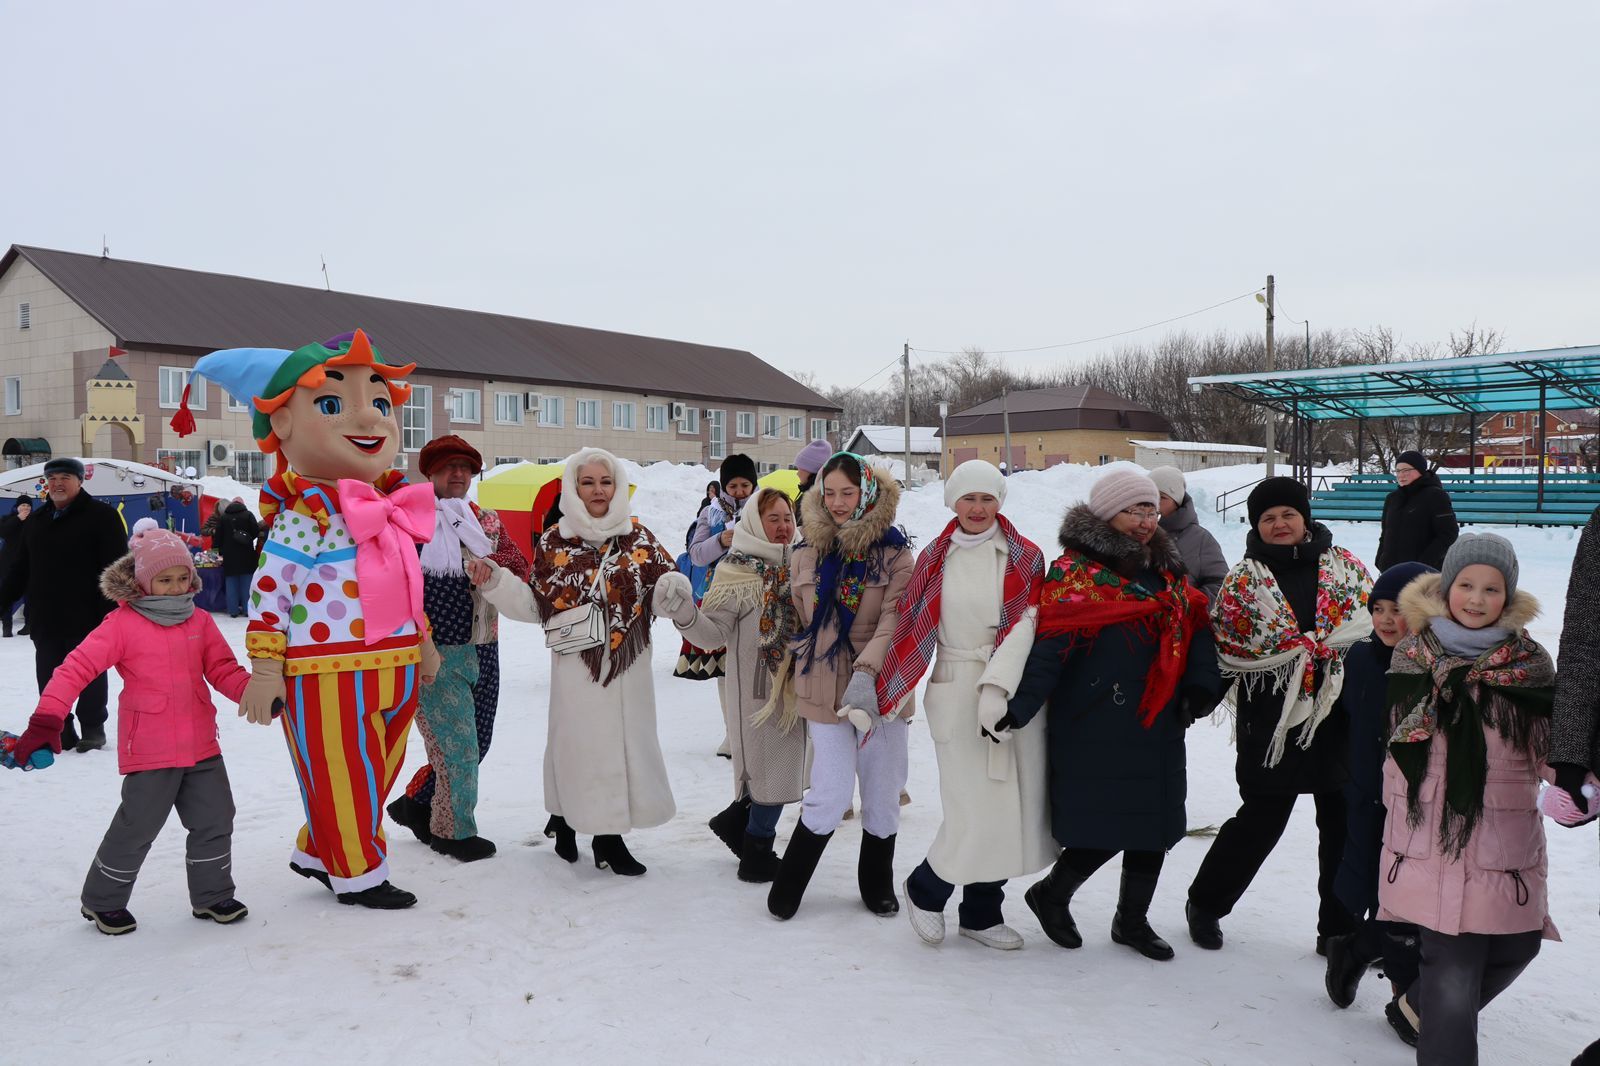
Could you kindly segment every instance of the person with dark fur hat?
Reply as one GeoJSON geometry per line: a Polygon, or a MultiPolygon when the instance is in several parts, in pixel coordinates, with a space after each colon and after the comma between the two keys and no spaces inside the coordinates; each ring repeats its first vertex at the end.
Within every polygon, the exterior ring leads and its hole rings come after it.
{"type": "Polygon", "coordinates": [[[1274,477],[1261,481],[1248,496],[1249,530],[1244,559],[1231,569],[1210,611],[1224,678],[1231,680],[1236,732],[1236,776],[1242,800],[1238,813],[1223,825],[1191,885],[1186,910],[1192,940],[1204,949],[1221,949],[1223,941],[1219,923],[1235,906],[1281,837],[1300,794],[1314,795],[1319,836],[1318,949],[1322,952],[1327,937],[1352,932],[1353,920],[1334,894],[1333,883],[1344,845],[1347,720],[1339,701],[1345,678],[1344,655],[1372,631],[1366,603],[1372,582],[1363,564],[1350,552],[1334,545],[1328,527],[1313,521],[1307,488],[1290,477],[1274,477]]]}
{"type": "MultiPolygon", "coordinates": [[[[67,655],[93,632],[115,605],[100,592],[99,575],[127,552],[127,530],[118,512],[83,489],[85,467],[79,459],[60,457],[45,463],[46,497],[21,526],[17,551],[0,584],[0,603],[10,603],[26,595],[28,602],[28,623],[34,647],[37,685],[41,694],[67,655]]],[[[83,686],[76,703],[77,730],[70,714],[65,717],[60,739],[63,746],[84,752],[105,747],[109,689],[106,675],[100,674],[83,686]]]]}
{"type": "Polygon", "coordinates": [[[1047,569],[1034,646],[1000,727],[1027,725],[1046,703],[1052,835],[1064,848],[1049,874],[1024,894],[1050,940],[1069,949],[1084,943],[1069,907],[1075,892],[1101,867],[1121,852],[1123,876],[1110,938],[1154,960],[1172,960],[1174,949],[1150,927],[1147,917],[1166,853],[1186,833],[1186,728],[1215,708],[1222,686],[1203,593],[1188,580],[1179,549],[1159,524],[1159,491],[1144,472],[1120,465],[1108,469],[1094,485],[1088,501],[1068,510],[1059,533],[1063,554],[1047,569]]]}
{"type": "Polygon", "coordinates": [[[1430,470],[1425,456],[1418,450],[1406,450],[1397,455],[1394,470],[1398,487],[1386,497],[1375,563],[1380,572],[1404,562],[1416,561],[1436,569],[1441,566],[1446,552],[1459,536],[1459,526],[1449,494],[1441,483],[1436,470],[1430,470]]]}

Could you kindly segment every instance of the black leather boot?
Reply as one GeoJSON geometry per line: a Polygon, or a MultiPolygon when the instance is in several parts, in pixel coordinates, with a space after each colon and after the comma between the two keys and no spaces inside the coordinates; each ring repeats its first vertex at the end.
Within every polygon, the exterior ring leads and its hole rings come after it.
{"type": "Polygon", "coordinates": [[[788,920],[797,913],[804,894],[822,854],[833,834],[818,835],[811,832],[802,821],[798,823],[785,852],[777,875],[769,892],[767,905],[770,913],[779,920],[788,920]]]}
{"type": "Polygon", "coordinates": [[[1192,902],[1187,902],[1185,912],[1191,938],[1195,944],[1206,950],[1221,950],[1224,940],[1218,917],[1198,907],[1192,902]]]}
{"type": "Polygon", "coordinates": [[[640,876],[647,872],[647,868],[633,857],[626,847],[622,835],[597,835],[592,842],[596,867],[600,869],[609,869],[615,874],[623,876],[640,876]]]}
{"type": "Polygon", "coordinates": [[[771,837],[758,837],[745,833],[737,877],[745,883],[769,883],[774,881],[781,866],[781,860],[774,852],[775,839],[771,837]]]}
{"type": "Polygon", "coordinates": [[[1132,947],[1146,957],[1158,961],[1171,961],[1175,956],[1174,949],[1152,929],[1147,920],[1148,908],[1154,896],[1158,881],[1158,877],[1145,873],[1135,873],[1124,869],[1121,880],[1118,907],[1112,923],[1111,938],[1116,943],[1132,947]]]}
{"type": "Polygon", "coordinates": [[[478,861],[495,855],[497,848],[493,842],[483,837],[475,835],[467,838],[449,839],[435,836],[430,838],[429,845],[435,851],[464,863],[478,861]]]}
{"type": "Polygon", "coordinates": [[[736,857],[742,858],[745,836],[745,831],[748,821],[751,801],[747,796],[733,802],[733,803],[708,821],[708,826],[736,857]]]}
{"type": "Polygon", "coordinates": [[[545,836],[556,841],[554,850],[559,857],[570,863],[575,863],[579,856],[575,832],[566,822],[563,816],[551,815],[543,831],[545,836]]]}
{"type": "Polygon", "coordinates": [[[867,908],[878,916],[890,916],[898,913],[899,908],[894,889],[893,863],[897,834],[892,834],[886,837],[877,837],[863,829],[861,848],[858,863],[858,884],[861,897],[867,908]]]}
{"type": "Polygon", "coordinates": [[[1358,934],[1327,937],[1325,988],[1330,999],[1341,1009],[1350,1007],[1354,1001],[1360,980],[1369,966],[1379,957],[1379,953],[1358,934]]]}
{"type": "Polygon", "coordinates": [[[1081,948],[1083,940],[1069,909],[1070,901],[1077,890],[1088,878],[1068,867],[1063,856],[1057,860],[1050,873],[1026,891],[1024,897],[1026,903],[1036,916],[1047,936],[1058,945],[1070,949],[1081,948]]]}
{"type": "Polygon", "coordinates": [[[386,809],[390,817],[399,825],[411,831],[418,841],[425,844],[431,844],[432,838],[430,827],[430,808],[422,804],[408,795],[403,794],[388,805],[386,809]]]}
{"type": "Polygon", "coordinates": [[[336,898],[340,904],[360,906],[372,909],[404,909],[414,905],[418,901],[415,895],[396,886],[386,880],[378,885],[361,891],[337,893],[336,898]]]}

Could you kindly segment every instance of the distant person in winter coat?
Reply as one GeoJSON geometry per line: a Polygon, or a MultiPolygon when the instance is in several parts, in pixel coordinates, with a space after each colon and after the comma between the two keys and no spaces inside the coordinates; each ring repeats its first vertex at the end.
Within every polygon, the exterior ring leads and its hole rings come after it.
{"type": "Polygon", "coordinates": [[[1420,926],[1421,962],[1420,978],[1402,998],[1421,1020],[1416,1059],[1421,1066],[1475,1066],[1479,1011],[1513,982],[1540,950],[1541,939],[1560,939],[1548,914],[1547,853],[1537,799],[1547,757],[1555,672],[1551,656],[1524,629],[1539,611],[1535,599],[1517,588],[1519,567],[1511,543],[1490,533],[1460,537],[1447,554],[1440,574],[1416,578],[1399,596],[1410,633],[1395,649],[1388,682],[1393,728],[1385,771],[1384,873],[1379,886],[1380,918],[1420,926]]]}
{"type": "MultiPolygon", "coordinates": [[[[32,513],[33,505],[31,500],[25,497],[16,501],[12,512],[0,518],[0,585],[3,581],[21,550],[22,525],[32,513]]],[[[3,626],[3,637],[13,637],[13,619],[16,608],[25,605],[26,597],[13,601],[0,601],[0,622],[3,626]]],[[[25,617],[21,635],[29,635],[25,617]]]]}
{"type": "Polygon", "coordinates": [[[117,935],[134,931],[138,924],[127,908],[138,872],[153,842],[174,808],[187,831],[186,865],[192,915],[224,924],[243,918],[248,911],[235,897],[231,867],[231,837],[235,807],[217,739],[216,713],[207,684],[231,700],[239,700],[251,675],[240,666],[209,613],[193,608],[199,580],[183,540],[151,523],[132,537],[130,553],[107,568],[99,579],[103,595],[119,605],[67,656],[44,691],[16,750],[23,761],[42,745],[59,752],[61,727],[79,693],[112,666],[123,679],[118,712],[118,758],[123,780],[121,804],[100,845],[83,887],[80,912],[103,933],[117,935]]]}
{"type": "Polygon", "coordinates": [[[974,459],[955,468],[944,488],[945,503],[956,515],[919,557],[903,601],[918,608],[900,613],[888,656],[878,678],[879,705],[894,706],[909,695],[932,666],[923,704],[938,763],[943,820],[927,856],[906,881],[907,909],[915,933],[930,945],[944,941],[944,910],[957,885],[963,886],[959,914],[959,934],[991,948],[1009,950],[1022,947],[1022,937],[1002,920],[1005,879],[1041,870],[1058,853],[1048,826],[1045,722],[1013,730],[1001,727],[1008,699],[1017,689],[1033,642],[1043,571],[1043,553],[1000,514],[1008,486],[992,464],[974,459]]]}
{"type": "Polygon", "coordinates": [[[1445,553],[1459,535],[1459,526],[1449,494],[1443,487],[1435,470],[1430,470],[1426,459],[1420,451],[1410,450],[1400,453],[1394,467],[1398,487],[1385,499],[1379,543],[1375,559],[1376,567],[1381,571],[1403,562],[1418,561],[1436,569],[1441,566],[1445,553]]]}
{"type": "Polygon", "coordinates": [[[221,554],[227,605],[230,617],[247,616],[249,609],[249,591],[260,555],[257,547],[261,534],[260,526],[255,516],[239,498],[227,503],[212,540],[221,554]]]}
{"type": "Polygon", "coordinates": [[[793,503],[784,491],[763,487],[748,501],[734,530],[730,546],[697,609],[693,600],[658,604],[689,641],[727,648],[724,711],[734,778],[734,801],[708,823],[712,831],[739,857],[738,879],[750,883],[769,883],[775,877],[779,861],[774,852],[775,830],[785,804],[799,801],[803,795],[809,751],[806,728],[799,716],[790,677],[793,659],[790,645],[799,623],[792,596],[790,546],[795,534],[793,503]]]}
{"type": "Polygon", "coordinates": [[[1259,482],[1247,499],[1250,529],[1244,559],[1230,571],[1210,612],[1224,678],[1232,680],[1237,754],[1235,770],[1242,801],[1239,811],[1221,827],[1189,890],[1187,910],[1191,939],[1205,949],[1222,948],[1219,920],[1231,912],[1282,835],[1299,794],[1312,794],[1318,830],[1318,950],[1324,952],[1326,937],[1352,932],[1354,923],[1332,889],[1344,843],[1347,721],[1339,699],[1345,680],[1344,655],[1372,630],[1366,606],[1372,579],[1350,551],[1336,546],[1327,527],[1313,521],[1307,489],[1290,477],[1275,477],[1259,482]]]}
{"type": "Polygon", "coordinates": [[[584,448],[567,459],[563,477],[561,522],[541,535],[530,581],[521,581],[490,559],[468,562],[467,571],[487,601],[508,618],[546,624],[558,613],[591,606],[602,614],[603,636],[599,646],[551,652],[548,725],[543,774],[545,805],[551,816],[545,833],[556,840],[556,854],[569,863],[578,861],[577,832],[593,835],[595,866],[626,876],[644,875],[646,867],[632,856],[622,838],[629,830],[666,824],[676,811],[657,731],[653,678],[650,667],[651,615],[660,582],[688,584],[653,534],[630,514],[629,482],[621,460],[600,448],[584,448]]]}
{"type": "MultiPolygon", "coordinates": [[[[26,595],[28,625],[34,646],[37,687],[43,693],[58,665],[96,628],[115,605],[102,594],[98,575],[127,552],[127,530],[118,511],[95,499],[82,488],[85,466],[76,458],[57,458],[45,463],[46,498],[22,526],[19,551],[0,584],[0,603],[10,603],[26,595]]],[[[64,717],[61,744],[81,752],[104,748],[108,693],[107,680],[103,674],[85,683],[77,702],[77,723],[81,730],[75,729],[70,715],[64,717]]]]}
{"type": "Polygon", "coordinates": [[[1199,523],[1194,502],[1187,492],[1186,481],[1182,471],[1172,465],[1152,469],[1149,475],[1160,493],[1160,527],[1174,542],[1181,556],[1190,581],[1205,594],[1209,603],[1213,601],[1228,571],[1228,565],[1216,538],[1199,523]]]}
{"type": "Polygon", "coordinates": [[[910,699],[900,706],[881,707],[876,685],[894,632],[903,595],[911,579],[914,558],[905,533],[894,525],[901,489],[885,469],[871,467],[858,455],[839,452],[825,463],[803,506],[805,543],[793,552],[791,587],[799,628],[795,643],[794,681],[800,715],[805,719],[814,754],[810,783],[797,825],[768,898],[768,910],[781,920],[794,917],[821,855],[848,807],[858,778],[862,800],[862,829],[857,885],[864,905],[878,916],[898,913],[892,862],[899,825],[899,794],[908,772],[906,719],[914,709],[910,699]]]}
{"type": "Polygon", "coordinates": [[[1042,594],[1037,637],[1021,681],[1009,704],[1007,719],[1025,726],[1048,700],[1051,819],[1055,839],[1064,847],[1049,875],[1024,895],[1048,936],[1061,947],[1078,948],[1084,942],[1068,906],[1075,893],[1103,865],[1122,853],[1121,885],[1110,938],[1154,960],[1171,960],[1175,952],[1146,919],[1166,852],[1186,835],[1186,729],[1195,719],[1212,713],[1223,689],[1203,594],[1188,581],[1176,544],[1158,527],[1158,490],[1149,477],[1132,466],[1116,466],[1101,474],[1085,503],[1069,508],[1060,531],[1062,554],[1048,569],[1042,594]]]}
{"type": "Polygon", "coordinates": [[[1326,992],[1339,1008],[1352,1005],[1360,979],[1373,962],[1382,959],[1395,996],[1405,991],[1417,975],[1417,934],[1414,926],[1376,920],[1385,811],[1381,781],[1391,733],[1386,683],[1394,648],[1410,631],[1398,603],[1402,590],[1414,579],[1437,571],[1414,561],[1386,570],[1374,583],[1368,605],[1374,632],[1353,646],[1345,659],[1346,679],[1341,701],[1349,720],[1348,780],[1345,785],[1347,836],[1333,888],[1356,924],[1355,932],[1327,940],[1326,992]]]}
{"type": "Polygon", "coordinates": [[[831,444],[825,439],[818,438],[810,441],[797,453],[794,464],[798,476],[799,494],[796,517],[803,537],[805,518],[804,507],[809,491],[814,483],[818,472],[833,454],[834,450],[831,444]]]}

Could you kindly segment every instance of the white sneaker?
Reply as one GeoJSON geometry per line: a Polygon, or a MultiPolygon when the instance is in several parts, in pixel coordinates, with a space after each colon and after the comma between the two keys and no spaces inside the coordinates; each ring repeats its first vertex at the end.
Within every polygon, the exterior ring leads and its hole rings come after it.
{"type": "Polygon", "coordinates": [[[1004,923],[982,930],[975,930],[964,927],[959,927],[959,935],[973,940],[987,947],[1007,951],[1020,949],[1025,944],[1020,934],[1004,923]]]}
{"type": "Polygon", "coordinates": [[[909,890],[909,878],[903,884],[907,904],[906,911],[914,930],[921,940],[930,945],[939,945],[944,941],[946,930],[944,913],[921,909],[912,902],[909,890]]]}

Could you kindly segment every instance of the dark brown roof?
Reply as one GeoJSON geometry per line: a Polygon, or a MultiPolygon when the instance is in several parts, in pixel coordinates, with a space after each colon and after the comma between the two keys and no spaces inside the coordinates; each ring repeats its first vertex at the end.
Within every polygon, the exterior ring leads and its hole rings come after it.
{"type": "MultiPolygon", "coordinates": [[[[1170,433],[1173,427],[1166,419],[1148,408],[1094,386],[1080,385],[1012,392],[1006,399],[1012,433],[1078,429],[1099,429],[1170,433]]],[[[950,436],[994,434],[1003,432],[1002,401],[998,398],[948,416],[945,432],[950,436]]]]}
{"type": "Polygon", "coordinates": [[[365,329],[388,359],[416,362],[424,370],[530,383],[603,387],[683,398],[753,402],[837,411],[839,407],[746,351],[320,289],[13,244],[0,261],[0,276],[21,255],[115,336],[117,346],[199,355],[222,348],[255,346],[293,348],[356,328],[365,329]]]}

